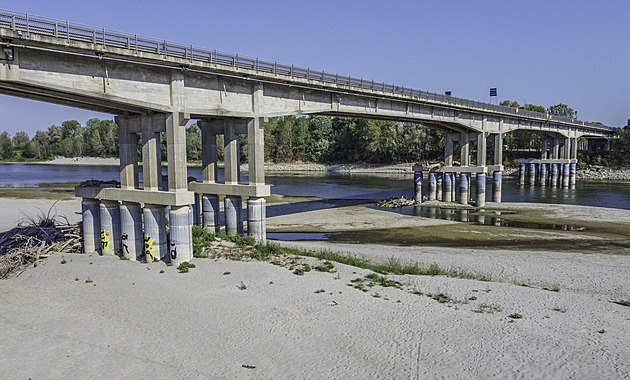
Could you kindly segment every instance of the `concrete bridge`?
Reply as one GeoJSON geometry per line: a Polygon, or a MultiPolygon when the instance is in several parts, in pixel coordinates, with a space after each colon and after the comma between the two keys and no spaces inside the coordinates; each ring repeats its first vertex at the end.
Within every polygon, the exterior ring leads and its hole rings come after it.
{"type": "MultiPolygon", "coordinates": [[[[176,262],[188,261],[192,257],[191,225],[200,221],[208,231],[219,231],[219,196],[225,196],[224,207],[227,234],[242,233],[242,198],[247,196],[247,234],[261,240],[265,238],[265,197],[271,194],[265,182],[263,129],[268,118],[289,115],[329,115],[381,119],[421,124],[445,132],[445,164],[440,170],[429,173],[429,199],[455,200],[456,173],[460,175],[460,202],[468,203],[471,174],[475,172],[477,181],[477,206],[485,203],[485,173],[494,173],[494,201],[500,201],[502,146],[505,133],[516,130],[534,131],[543,138],[542,161],[532,163],[538,168],[561,165],[568,182],[577,158],[577,142],[580,137],[611,139],[614,129],[601,125],[427,92],[405,87],[318,71],[149,38],[8,11],[0,11],[0,93],[113,114],[119,127],[121,164],[119,187],[77,186],[76,195],[83,198],[84,236],[85,251],[113,252],[122,249],[122,254],[132,259],[142,256],[176,262]],[[187,175],[185,126],[190,119],[197,119],[202,132],[202,181],[189,181],[187,175]],[[239,163],[239,134],[248,137],[249,181],[240,182],[239,163]],[[217,182],[216,135],[225,135],[225,182],[217,182]],[[168,181],[162,181],[159,144],[163,133],[167,141],[168,181]],[[142,137],[143,187],[138,182],[139,165],[136,150],[142,137]],[[169,206],[170,247],[166,239],[165,206],[169,206]],[[493,161],[489,163],[486,146],[490,140],[494,143],[493,161]],[[460,166],[454,166],[453,153],[457,145],[460,151],[460,166]],[[470,152],[477,151],[473,166],[470,152]]],[[[422,166],[416,166],[416,191],[422,201],[422,166]]]]}

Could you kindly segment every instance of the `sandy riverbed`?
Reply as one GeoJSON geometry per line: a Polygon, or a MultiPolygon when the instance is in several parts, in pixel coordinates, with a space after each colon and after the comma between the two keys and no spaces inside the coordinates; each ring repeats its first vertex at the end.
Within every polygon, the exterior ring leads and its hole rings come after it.
{"type": "MultiPolygon", "coordinates": [[[[272,203],[269,208],[268,230],[287,231],[300,225],[304,231],[375,230],[382,227],[445,230],[463,236],[506,236],[526,242],[531,248],[504,249],[356,244],[333,242],[287,242],[282,244],[317,250],[326,249],[365,257],[377,263],[392,259],[427,266],[434,263],[492,281],[423,276],[388,276],[401,283],[401,288],[367,287],[367,293],[347,285],[371,272],[335,263],[335,273],[309,272],[299,277],[287,269],[263,262],[193,259],[197,267],[186,275],[160,263],[143,264],[106,257],[60,253],[12,278],[0,281],[0,318],[4,326],[2,334],[0,378],[201,378],[303,379],[374,378],[449,379],[492,378],[630,378],[630,308],[616,304],[611,300],[630,300],[630,256],[627,249],[610,247],[585,251],[577,244],[560,251],[545,249],[547,243],[559,239],[596,242],[623,239],[624,225],[630,230],[629,211],[573,206],[503,204],[502,209],[544,211],[545,218],[603,224],[610,222],[622,227],[611,232],[544,231],[483,226],[406,216],[361,205],[330,205],[321,211],[314,200],[295,204],[272,203]],[[428,295],[443,294],[449,302],[440,303],[428,295]],[[516,313],[523,316],[519,320],[508,317],[516,313]]],[[[6,208],[24,208],[34,200],[4,200],[6,208]]],[[[69,211],[80,204],[69,201],[69,211]]],[[[316,266],[317,259],[304,259],[316,266]]]]}

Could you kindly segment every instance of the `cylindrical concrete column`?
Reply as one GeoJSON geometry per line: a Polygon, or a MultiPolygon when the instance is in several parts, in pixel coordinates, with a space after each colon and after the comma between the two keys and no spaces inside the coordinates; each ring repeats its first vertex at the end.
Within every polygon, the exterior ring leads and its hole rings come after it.
{"type": "Polygon", "coordinates": [[[477,173],[476,176],[476,205],[477,207],[481,207],[485,205],[486,199],[486,174],[484,173],[477,173]]]}
{"type": "Polygon", "coordinates": [[[120,223],[120,213],[119,204],[117,201],[103,200],[100,204],[100,218],[101,240],[101,254],[106,255],[117,254],[120,247],[121,236],[120,223]]]}
{"type": "Polygon", "coordinates": [[[452,202],[455,202],[456,200],[457,184],[456,180],[457,176],[457,173],[453,172],[454,173],[444,173],[451,176],[451,193],[450,198],[452,202]]]}
{"type": "Polygon", "coordinates": [[[547,180],[547,164],[542,163],[541,165],[540,163],[540,186],[546,186],[547,180]]]}
{"type": "Polygon", "coordinates": [[[219,207],[219,196],[215,195],[203,194],[202,200],[203,218],[203,226],[206,232],[212,233],[216,233],[220,231],[219,214],[220,210],[219,207]]]}
{"type": "Polygon", "coordinates": [[[429,172],[429,201],[434,201],[436,200],[437,190],[437,184],[436,173],[434,172],[429,172]]]}
{"type": "Polygon", "coordinates": [[[143,211],[144,217],[144,258],[147,262],[163,260],[168,263],[170,260],[170,256],[168,256],[168,251],[166,231],[165,207],[161,205],[146,204],[143,211]]]}
{"type": "Polygon", "coordinates": [[[414,199],[416,203],[421,203],[422,201],[422,192],[423,178],[423,174],[420,170],[420,172],[416,171],[415,173],[414,171],[414,199]]]}
{"type": "Polygon", "coordinates": [[[139,203],[123,202],[120,206],[121,243],[121,256],[134,261],[143,256],[143,250],[144,242],[142,230],[142,210],[139,203]]]}
{"type": "Polygon", "coordinates": [[[248,236],[255,238],[257,241],[262,242],[266,241],[266,200],[263,198],[249,198],[247,202],[248,219],[247,222],[247,232],[248,236]]]}
{"type": "Polygon", "coordinates": [[[459,185],[460,195],[460,203],[463,204],[468,204],[469,191],[469,187],[468,176],[466,173],[460,173],[460,181],[459,185]]]}
{"type": "Polygon", "coordinates": [[[563,164],[562,167],[562,173],[563,171],[562,178],[562,184],[564,188],[568,188],[570,183],[570,165],[568,164],[563,164]]]}
{"type": "Polygon", "coordinates": [[[193,245],[192,226],[195,225],[194,222],[195,219],[194,214],[194,205],[190,205],[189,208],[189,219],[188,221],[191,229],[191,233],[189,237],[189,245],[190,251],[194,256],[193,245]]]}
{"type": "Polygon", "coordinates": [[[536,182],[536,164],[532,163],[530,163],[528,168],[529,170],[528,181],[530,186],[534,186],[536,182]]]}
{"type": "Polygon", "coordinates": [[[577,168],[577,163],[571,163],[570,166],[570,173],[569,178],[570,186],[575,186],[576,182],[577,168]]]}
{"type": "Polygon", "coordinates": [[[558,164],[552,162],[551,167],[550,184],[552,187],[556,187],[558,184],[558,164]]]}
{"type": "Polygon", "coordinates": [[[84,253],[90,254],[96,252],[101,252],[101,245],[100,232],[101,228],[100,223],[100,213],[99,206],[100,202],[96,199],[88,198],[82,198],[82,212],[83,246],[84,253]]]}
{"type": "Polygon", "coordinates": [[[443,180],[446,173],[436,173],[436,198],[439,202],[443,200],[443,180]]]}
{"type": "Polygon", "coordinates": [[[444,188],[442,201],[446,202],[450,202],[455,201],[451,198],[452,192],[452,178],[450,174],[451,173],[444,173],[444,179],[443,186],[444,188]]]}
{"type": "Polygon", "coordinates": [[[519,185],[524,185],[525,183],[525,178],[526,164],[524,163],[520,163],[519,166],[519,185]]]}
{"type": "Polygon", "coordinates": [[[242,212],[242,198],[239,196],[226,196],[224,199],[225,220],[226,230],[226,234],[231,236],[243,233],[242,212]]]}
{"type": "Polygon", "coordinates": [[[502,188],[502,172],[500,171],[495,171],[493,174],[493,201],[496,202],[501,202],[502,188]]]}
{"type": "Polygon", "coordinates": [[[190,238],[191,234],[190,213],[190,206],[172,206],[169,212],[170,241],[169,248],[169,253],[170,259],[174,266],[178,266],[180,263],[190,261],[192,258],[192,252],[190,238]]]}

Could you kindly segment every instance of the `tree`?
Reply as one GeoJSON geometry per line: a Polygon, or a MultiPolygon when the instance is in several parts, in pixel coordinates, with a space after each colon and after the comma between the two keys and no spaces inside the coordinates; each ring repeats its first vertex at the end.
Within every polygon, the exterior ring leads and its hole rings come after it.
{"type": "Polygon", "coordinates": [[[13,148],[11,138],[8,132],[4,131],[4,132],[0,133],[0,159],[7,159],[12,157],[13,155],[13,148]]]}
{"type": "Polygon", "coordinates": [[[195,123],[186,129],[186,152],[188,160],[194,160],[198,161],[201,160],[201,152],[202,146],[201,131],[199,127],[195,123]]]}
{"type": "Polygon", "coordinates": [[[500,105],[505,106],[512,108],[518,108],[520,107],[519,103],[515,101],[506,100],[499,103],[500,105]]]}
{"type": "Polygon", "coordinates": [[[21,131],[19,132],[18,132],[13,136],[12,141],[14,146],[23,145],[29,142],[31,140],[26,132],[21,131]]]}
{"type": "Polygon", "coordinates": [[[561,103],[556,105],[550,106],[547,110],[547,112],[551,115],[559,116],[569,118],[574,118],[575,116],[575,111],[571,108],[565,104],[561,103]]]}
{"type": "Polygon", "coordinates": [[[530,110],[528,111],[538,112],[544,114],[546,113],[546,111],[544,107],[530,104],[527,104],[523,106],[524,111],[525,110],[530,110]]]}

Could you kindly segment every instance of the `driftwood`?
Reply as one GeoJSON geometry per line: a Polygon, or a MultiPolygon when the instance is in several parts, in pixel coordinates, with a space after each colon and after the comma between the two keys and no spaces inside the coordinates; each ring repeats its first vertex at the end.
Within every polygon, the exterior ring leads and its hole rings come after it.
{"type": "Polygon", "coordinates": [[[378,206],[380,207],[387,208],[399,208],[404,206],[408,206],[415,205],[416,203],[414,199],[410,199],[406,198],[404,196],[400,198],[394,198],[396,197],[391,198],[378,202],[378,206]]]}
{"type": "Polygon", "coordinates": [[[17,227],[0,234],[0,278],[5,278],[30,263],[35,263],[40,259],[47,257],[51,252],[74,252],[81,249],[80,224],[70,225],[66,218],[61,222],[50,216],[50,209],[48,215],[41,215],[38,222],[31,218],[29,225],[22,227],[17,227]]]}

